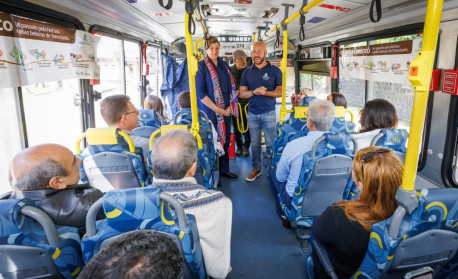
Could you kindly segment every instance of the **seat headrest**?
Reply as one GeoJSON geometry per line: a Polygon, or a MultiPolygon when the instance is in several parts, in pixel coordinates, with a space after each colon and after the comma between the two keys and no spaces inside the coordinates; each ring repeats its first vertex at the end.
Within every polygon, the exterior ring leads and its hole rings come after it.
{"type": "MultiPolygon", "coordinates": [[[[349,156],[353,158],[353,154],[350,148],[349,142],[352,141],[350,134],[345,133],[341,133],[325,132],[323,136],[316,140],[314,146],[316,145],[316,152],[328,152],[331,154],[343,154],[349,156]]],[[[313,153],[313,149],[312,147],[312,155],[313,153]]]]}
{"type": "Polygon", "coordinates": [[[382,136],[372,145],[388,147],[394,150],[395,151],[399,151],[405,153],[406,151],[406,144],[408,137],[408,133],[406,129],[382,129],[378,135],[382,134],[382,136]]]}
{"type": "Polygon", "coordinates": [[[89,145],[113,145],[118,144],[118,139],[117,137],[119,129],[114,127],[109,127],[105,128],[89,128],[86,132],[86,138],[88,142],[89,145]]]}

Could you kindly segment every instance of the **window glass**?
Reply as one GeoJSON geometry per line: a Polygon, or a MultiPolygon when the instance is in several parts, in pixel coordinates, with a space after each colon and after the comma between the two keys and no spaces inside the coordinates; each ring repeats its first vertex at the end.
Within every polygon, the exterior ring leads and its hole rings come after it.
{"type": "Polygon", "coordinates": [[[125,67],[126,89],[126,93],[131,99],[132,104],[137,108],[140,108],[141,104],[141,95],[140,90],[141,86],[140,65],[140,44],[135,42],[124,41],[125,67]]]}
{"type": "Polygon", "coordinates": [[[325,99],[327,98],[325,97],[331,93],[331,80],[329,76],[327,75],[317,75],[301,72],[300,75],[300,87],[301,89],[305,88],[309,88],[313,90],[315,94],[315,96],[319,97],[321,99],[325,99]]]}
{"type": "Polygon", "coordinates": [[[53,82],[41,83],[22,87],[23,100],[28,142],[29,146],[46,143],[54,143],[64,145],[75,153],[75,142],[81,136],[82,130],[82,117],[81,108],[78,102],[75,102],[79,92],[79,79],[66,80],[53,82]]]}
{"type": "Polygon", "coordinates": [[[158,69],[163,69],[160,65],[161,61],[160,60],[160,54],[158,49],[157,48],[148,46],[147,48],[146,55],[146,61],[149,66],[149,72],[145,79],[147,79],[149,83],[146,87],[146,94],[160,95],[159,92],[159,86],[160,88],[159,79],[159,74],[160,76],[160,80],[162,83],[162,71],[158,71],[158,69]]]}
{"type": "MultiPolygon", "coordinates": [[[[100,93],[102,99],[108,96],[119,94],[125,94],[124,85],[124,76],[123,45],[123,41],[113,38],[102,36],[97,48],[97,58],[100,69],[100,84],[94,86],[94,90],[100,93]]],[[[95,101],[95,115],[96,127],[105,127],[107,126],[100,114],[100,100],[95,101]]]]}
{"type": "Polygon", "coordinates": [[[2,140],[0,144],[0,194],[11,191],[10,185],[8,179],[8,171],[12,158],[21,150],[23,145],[22,142],[21,123],[18,111],[16,96],[17,96],[16,91],[12,88],[0,89],[0,129],[3,131],[2,136],[2,140]]]}

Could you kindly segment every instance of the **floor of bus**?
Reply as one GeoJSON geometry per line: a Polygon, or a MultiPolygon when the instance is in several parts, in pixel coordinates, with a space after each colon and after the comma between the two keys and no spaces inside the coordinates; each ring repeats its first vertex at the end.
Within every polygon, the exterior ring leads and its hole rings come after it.
{"type": "Polygon", "coordinates": [[[232,270],[226,278],[305,278],[306,253],[302,250],[294,229],[284,229],[275,211],[275,206],[268,179],[265,172],[253,182],[246,182],[245,177],[251,172],[251,157],[239,157],[230,161],[230,171],[239,175],[238,179],[221,178],[222,186],[218,189],[232,200],[233,212],[231,248],[231,262],[232,270]]]}

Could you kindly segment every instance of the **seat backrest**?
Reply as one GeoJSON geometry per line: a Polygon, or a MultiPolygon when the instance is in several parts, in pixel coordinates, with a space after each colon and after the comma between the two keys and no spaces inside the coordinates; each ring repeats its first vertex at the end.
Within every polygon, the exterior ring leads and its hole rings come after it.
{"type": "Polygon", "coordinates": [[[401,160],[403,163],[405,161],[406,145],[408,138],[408,131],[405,129],[383,129],[371,140],[371,145],[387,147],[393,149],[394,152],[401,160]]]}
{"type": "Polygon", "coordinates": [[[367,278],[398,278],[407,272],[427,265],[434,270],[435,278],[447,278],[453,274],[457,275],[458,259],[456,252],[458,248],[458,206],[458,189],[423,189],[416,193],[420,204],[411,214],[404,217],[399,230],[398,236],[394,237],[390,236],[388,232],[393,217],[373,225],[366,255],[356,274],[365,274],[367,278]]]}
{"type": "Polygon", "coordinates": [[[126,232],[142,229],[149,229],[169,233],[178,236],[181,242],[187,264],[192,274],[193,278],[205,278],[205,269],[203,261],[203,256],[196,224],[195,219],[193,215],[185,215],[183,208],[179,202],[171,195],[161,192],[159,188],[150,186],[151,187],[116,190],[107,192],[104,197],[94,204],[88,214],[86,225],[87,233],[82,242],[83,257],[86,263],[99,251],[106,241],[110,242],[110,238],[118,236],[126,232]],[[101,221],[95,222],[96,214],[98,209],[103,206],[107,218],[101,221]]]}
{"type": "Polygon", "coordinates": [[[89,146],[79,155],[83,162],[80,166],[81,182],[85,183],[87,182],[93,187],[105,192],[109,190],[126,188],[141,187],[151,184],[144,164],[142,158],[142,151],[136,150],[129,135],[117,128],[91,128],[86,131],[85,135],[89,146]]]}
{"type": "MultiPolygon", "coordinates": [[[[304,153],[301,172],[298,180],[298,184],[292,197],[291,208],[284,207],[286,217],[290,220],[296,220],[301,225],[311,226],[315,217],[319,215],[327,206],[339,200],[349,198],[351,189],[354,185],[351,176],[351,167],[353,156],[353,150],[350,149],[350,142],[353,140],[349,133],[335,133],[327,132],[323,136],[316,140],[310,152],[304,153]],[[306,225],[300,222],[305,219],[306,225]]],[[[280,197],[280,203],[283,204],[283,202],[280,197]]]]}
{"type": "Polygon", "coordinates": [[[144,138],[149,139],[154,132],[158,129],[157,127],[145,126],[140,126],[142,127],[138,127],[132,130],[133,134],[144,138]]]}
{"type": "MultiPolygon", "coordinates": [[[[202,110],[199,110],[199,134],[202,140],[203,148],[198,150],[198,160],[199,165],[196,171],[197,177],[197,180],[201,174],[203,180],[198,182],[199,184],[203,185],[208,189],[214,189],[214,183],[213,174],[215,171],[219,171],[217,165],[216,154],[213,140],[213,136],[212,125],[207,116],[202,110]]],[[[182,108],[175,116],[173,122],[174,124],[183,125],[188,125],[192,123],[192,114],[191,109],[187,108],[182,108]]]]}
{"type": "Polygon", "coordinates": [[[152,127],[159,128],[162,126],[162,121],[163,123],[162,117],[155,111],[151,109],[140,109],[142,110],[138,110],[139,112],[137,119],[138,117],[138,122],[140,127],[144,126],[148,126],[152,127]]]}
{"type": "Polygon", "coordinates": [[[0,200],[0,255],[3,260],[0,266],[0,278],[73,278],[77,276],[83,265],[80,242],[80,238],[76,228],[59,226],[55,226],[48,215],[33,205],[33,203],[25,199],[19,200],[0,200]]]}

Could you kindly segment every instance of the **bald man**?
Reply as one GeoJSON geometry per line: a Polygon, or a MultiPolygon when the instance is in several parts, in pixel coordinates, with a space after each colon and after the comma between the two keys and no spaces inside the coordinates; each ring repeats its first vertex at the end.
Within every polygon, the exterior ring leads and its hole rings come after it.
{"type": "Polygon", "coordinates": [[[153,186],[158,187],[163,191],[173,195],[182,203],[186,214],[191,214],[195,216],[206,269],[209,276],[213,278],[225,278],[231,269],[230,262],[230,251],[232,216],[232,201],[219,191],[208,190],[204,187],[198,184],[194,178],[197,166],[197,147],[195,138],[187,131],[183,130],[172,130],[165,133],[154,142],[151,157],[151,161],[154,174],[153,182],[153,186]]]}
{"type": "Polygon", "coordinates": [[[56,225],[69,226],[78,228],[80,235],[84,233],[87,212],[92,204],[104,195],[101,192],[86,185],[76,185],[80,178],[78,166],[82,161],[75,157],[69,149],[63,146],[55,144],[43,144],[28,148],[20,152],[13,159],[10,167],[9,180],[11,186],[14,190],[10,198],[13,199],[19,199],[26,198],[33,201],[36,205],[49,215],[56,225]]]}
{"type": "Polygon", "coordinates": [[[271,149],[275,134],[276,116],[275,112],[276,98],[281,97],[282,93],[282,73],[279,68],[271,65],[265,58],[267,52],[265,43],[261,42],[256,42],[253,46],[251,54],[254,65],[243,72],[240,85],[239,97],[249,99],[248,112],[248,125],[250,130],[252,162],[252,171],[246,178],[247,181],[254,181],[261,173],[261,131],[264,131],[266,147],[266,153],[269,157],[271,149]]]}

